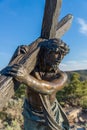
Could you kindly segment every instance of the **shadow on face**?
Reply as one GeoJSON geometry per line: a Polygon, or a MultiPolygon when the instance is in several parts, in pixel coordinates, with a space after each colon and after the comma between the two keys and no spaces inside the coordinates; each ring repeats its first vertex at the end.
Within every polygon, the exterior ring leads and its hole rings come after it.
{"type": "Polygon", "coordinates": [[[62,40],[58,39],[52,39],[48,40],[44,41],[46,42],[41,43],[41,47],[39,55],[39,65],[42,66],[42,69],[47,70],[57,69],[59,64],[60,64],[61,61],[64,57],[69,51],[69,46],[68,48],[67,44],[65,44],[62,40]]]}

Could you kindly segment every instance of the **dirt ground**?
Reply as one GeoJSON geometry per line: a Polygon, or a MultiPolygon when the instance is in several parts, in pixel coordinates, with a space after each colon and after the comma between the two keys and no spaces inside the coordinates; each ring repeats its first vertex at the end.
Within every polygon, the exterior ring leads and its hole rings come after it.
{"type": "Polygon", "coordinates": [[[67,114],[71,129],[72,130],[87,130],[87,109],[83,109],[80,107],[72,107],[68,106],[65,108],[66,114],[67,114]]]}

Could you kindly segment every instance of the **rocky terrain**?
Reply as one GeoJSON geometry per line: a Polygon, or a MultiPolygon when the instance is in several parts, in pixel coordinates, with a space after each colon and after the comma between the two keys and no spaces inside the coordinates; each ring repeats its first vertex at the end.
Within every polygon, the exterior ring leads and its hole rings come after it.
{"type": "MultiPolygon", "coordinates": [[[[7,103],[5,107],[4,106],[3,111],[0,112],[0,130],[24,130],[23,127],[23,122],[22,111],[22,107],[24,99],[25,98],[14,98],[10,99],[9,103],[7,103]]],[[[64,108],[68,117],[71,129],[72,130],[87,130],[87,112],[86,108],[84,111],[81,107],[71,107],[68,105],[66,105],[65,108],[64,108]]]]}
{"type": "Polygon", "coordinates": [[[65,109],[65,110],[67,114],[71,129],[72,130],[87,130],[87,110],[85,109],[80,108],[82,107],[73,107],[67,106],[65,109]]]}

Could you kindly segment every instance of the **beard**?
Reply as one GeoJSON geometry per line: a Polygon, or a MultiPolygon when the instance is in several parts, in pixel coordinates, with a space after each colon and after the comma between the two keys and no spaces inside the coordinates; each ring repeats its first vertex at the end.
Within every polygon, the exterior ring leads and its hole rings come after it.
{"type": "Polygon", "coordinates": [[[57,62],[53,64],[54,63],[48,62],[47,62],[46,66],[46,70],[48,70],[50,72],[56,72],[58,70],[59,64],[58,62],[57,64],[57,62]]]}
{"type": "Polygon", "coordinates": [[[58,71],[58,64],[54,64],[52,65],[52,69],[55,73],[57,69],[58,71]]]}

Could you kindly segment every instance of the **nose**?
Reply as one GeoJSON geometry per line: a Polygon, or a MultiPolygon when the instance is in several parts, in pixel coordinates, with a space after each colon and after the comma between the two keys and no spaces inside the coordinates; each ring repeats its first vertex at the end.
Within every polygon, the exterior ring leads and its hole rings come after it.
{"type": "Polygon", "coordinates": [[[61,55],[61,59],[63,59],[63,55],[61,55]]]}

